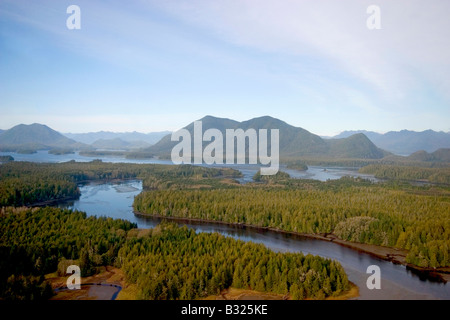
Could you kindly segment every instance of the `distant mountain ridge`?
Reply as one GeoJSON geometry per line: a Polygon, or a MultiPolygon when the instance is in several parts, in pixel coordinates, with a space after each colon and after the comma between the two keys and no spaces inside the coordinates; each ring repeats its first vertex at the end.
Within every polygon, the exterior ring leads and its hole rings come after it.
{"type": "Polygon", "coordinates": [[[355,131],[345,131],[332,138],[345,138],[357,133],[363,133],[378,147],[398,155],[410,155],[418,151],[423,150],[429,153],[431,153],[439,149],[450,148],[450,132],[438,132],[430,130],[419,132],[407,130],[396,131],[392,131],[382,134],[371,131],[359,130],[355,131]]]}
{"type": "Polygon", "coordinates": [[[361,133],[363,134],[371,140],[372,142],[378,138],[383,135],[383,134],[371,131],[363,130],[347,130],[349,131],[344,131],[337,135],[332,137],[327,137],[327,139],[331,139],[330,138],[334,139],[338,139],[347,138],[355,134],[359,134],[361,133]]]}
{"type": "MultiPolygon", "coordinates": [[[[285,159],[299,157],[327,157],[348,158],[371,159],[379,159],[384,157],[388,153],[378,148],[363,134],[359,134],[343,139],[330,139],[326,140],[302,128],[292,126],[281,120],[268,116],[256,118],[241,122],[229,119],[207,116],[199,120],[202,121],[203,131],[213,128],[220,130],[225,138],[225,129],[239,129],[247,130],[251,128],[256,130],[263,129],[279,129],[280,133],[279,147],[280,157],[285,159]]],[[[146,149],[146,152],[164,157],[170,156],[171,151],[178,142],[171,142],[171,135],[167,135],[156,144],[146,149]]],[[[184,127],[193,135],[194,122],[184,127]]],[[[208,142],[204,142],[203,146],[207,146],[208,142]]]]}
{"type": "Polygon", "coordinates": [[[450,162],[450,149],[448,148],[442,148],[430,153],[429,153],[423,150],[415,152],[409,156],[408,157],[409,160],[430,162],[450,162]]]}
{"type": "Polygon", "coordinates": [[[19,151],[28,150],[33,151],[41,149],[66,148],[76,149],[85,147],[85,145],[68,138],[45,125],[35,123],[29,125],[21,124],[0,133],[0,149],[6,151],[19,151]]]}
{"type": "MultiPolygon", "coordinates": [[[[201,119],[204,131],[211,128],[219,129],[225,137],[225,129],[280,129],[280,157],[285,159],[303,157],[319,158],[380,159],[389,155],[389,151],[395,154],[406,155],[409,160],[420,161],[449,161],[450,145],[450,133],[438,132],[431,130],[420,132],[405,130],[397,132],[392,131],[385,134],[362,130],[354,131],[345,131],[335,137],[325,139],[302,128],[292,126],[281,120],[268,116],[260,117],[240,122],[230,119],[207,116],[201,119]]],[[[30,125],[20,124],[8,130],[0,130],[0,151],[32,151],[45,149],[80,150],[129,150],[145,156],[153,155],[163,157],[170,157],[171,150],[178,142],[171,142],[171,133],[167,131],[146,134],[137,132],[118,133],[101,131],[93,133],[71,134],[62,134],[42,124],[35,123],[30,125]],[[70,138],[70,136],[77,137],[78,141],[70,138]]],[[[184,127],[193,134],[193,122],[184,127]]],[[[205,147],[209,142],[203,142],[205,147]]]]}
{"type": "Polygon", "coordinates": [[[134,131],[135,132],[120,132],[98,131],[100,132],[78,133],[62,133],[67,137],[74,140],[87,144],[92,144],[99,140],[109,140],[120,139],[123,141],[132,143],[137,141],[141,141],[152,145],[156,143],[163,137],[172,132],[168,131],[156,132],[147,133],[147,134],[134,131]]]}
{"type": "Polygon", "coordinates": [[[123,150],[136,149],[149,147],[150,145],[149,143],[142,141],[125,141],[119,138],[116,138],[112,139],[100,139],[91,144],[92,147],[96,149],[115,150],[123,150]]]}

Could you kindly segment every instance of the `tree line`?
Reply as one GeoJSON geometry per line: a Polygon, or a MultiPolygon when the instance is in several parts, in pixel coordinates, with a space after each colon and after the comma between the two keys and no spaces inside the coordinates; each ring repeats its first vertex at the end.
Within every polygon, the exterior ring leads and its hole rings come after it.
{"type": "Polygon", "coordinates": [[[95,180],[134,179],[143,179],[143,189],[150,189],[157,185],[162,185],[166,188],[171,185],[195,185],[207,181],[211,185],[217,185],[221,177],[235,178],[241,176],[238,171],[227,168],[210,168],[186,165],[179,166],[151,164],[107,163],[98,160],[86,163],[71,161],[64,163],[11,162],[0,165],[0,206],[18,206],[29,205],[54,200],[79,197],[80,193],[77,185],[82,182],[95,180]]]}
{"type": "Polygon", "coordinates": [[[410,180],[414,181],[419,180],[425,180],[431,182],[445,184],[450,185],[450,167],[428,168],[413,166],[390,165],[372,164],[367,166],[366,166],[359,169],[359,173],[372,174],[377,178],[384,179],[406,180],[410,180]]]}
{"type": "Polygon", "coordinates": [[[44,208],[16,208],[9,207],[0,209],[0,297],[7,299],[44,299],[50,296],[49,284],[44,281],[44,275],[56,271],[60,262],[67,259],[73,260],[80,266],[82,275],[86,276],[92,274],[95,270],[95,266],[114,264],[120,247],[126,240],[126,232],[137,226],[129,221],[102,217],[89,217],[83,212],[48,207],[44,208]]]}
{"type": "Polygon", "coordinates": [[[337,181],[317,182],[296,180],[277,187],[270,184],[254,185],[223,189],[183,190],[156,190],[144,192],[135,197],[134,204],[135,210],[145,214],[219,221],[246,224],[262,227],[269,227],[301,233],[334,233],[340,238],[351,241],[402,248],[409,250],[407,261],[416,265],[436,267],[450,265],[450,209],[449,194],[444,191],[442,195],[412,192],[427,189],[418,187],[402,190],[394,186],[375,184],[359,179],[345,178],[337,181]]]}
{"type": "Polygon", "coordinates": [[[139,299],[194,299],[217,293],[230,286],[288,294],[294,299],[317,298],[337,295],[350,288],[347,276],[339,263],[325,258],[293,253],[276,253],[259,244],[246,243],[214,233],[197,234],[192,230],[172,224],[162,224],[143,235],[136,229],[136,225],[124,220],[101,217],[88,217],[82,212],[53,208],[8,208],[0,210],[0,299],[46,299],[52,296],[51,286],[45,281],[44,275],[58,270],[63,275],[68,264],[79,264],[83,277],[94,273],[98,265],[114,265],[124,270],[128,282],[137,284],[139,299]]]}
{"type": "Polygon", "coordinates": [[[144,237],[130,239],[119,251],[118,260],[127,277],[127,281],[138,284],[138,297],[142,299],[195,299],[219,294],[221,290],[230,287],[251,289],[263,292],[272,292],[287,295],[294,299],[319,298],[338,295],[349,288],[349,282],[341,265],[329,259],[298,253],[276,253],[259,244],[237,240],[215,233],[198,233],[186,227],[179,228],[174,224],[161,224],[144,237]]]}

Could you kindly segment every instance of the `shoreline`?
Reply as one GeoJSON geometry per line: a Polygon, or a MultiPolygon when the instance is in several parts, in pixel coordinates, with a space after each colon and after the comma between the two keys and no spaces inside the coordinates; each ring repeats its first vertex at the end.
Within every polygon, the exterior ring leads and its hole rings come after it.
{"type": "Polygon", "coordinates": [[[406,256],[409,252],[404,249],[368,244],[352,242],[340,239],[332,233],[326,233],[318,234],[294,232],[271,227],[262,227],[241,223],[228,222],[195,218],[165,216],[154,214],[149,214],[132,210],[135,215],[143,217],[151,217],[159,219],[164,219],[178,221],[218,224],[230,226],[245,229],[251,229],[263,231],[270,231],[282,234],[333,242],[360,252],[365,253],[377,258],[397,264],[404,265],[407,269],[421,277],[434,281],[446,283],[450,280],[450,266],[446,267],[439,267],[435,269],[431,267],[420,267],[406,262],[406,256]]]}
{"type": "Polygon", "coordinates": [[[27,207],[42,207],[56,204],[69,201],[74,200],[74,201],[79,199],[80,195],[76,195],[78,196],[69,196],[61,198],[48,200],[31,204],[24,205],[27,207]]]}
{"type": "MultiPolygon", "coordinates": [[[[63,203],[68,201],[72,201],[79,200],[81,194],[77,195],[64,197],[55,199],[51,199],[39,202],[37,202],[29,204],[25,204],[24,206],[29,207],[41,207],[63,203]]],[[[120,178],[122,179],[116,178],[113,179],[102,179],[86,180],[74,181],[76,182],[78,188],[80,185],[84,185],[92,183],[97,183],[101,184],[108,183],[113,183],[133,181],[142,181],[142,179],[134,178],[120,178]]]]}

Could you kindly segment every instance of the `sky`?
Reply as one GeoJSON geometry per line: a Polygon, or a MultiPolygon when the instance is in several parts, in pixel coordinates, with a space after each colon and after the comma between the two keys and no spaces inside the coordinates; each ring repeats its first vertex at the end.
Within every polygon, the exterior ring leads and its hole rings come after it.
{"type": "Polygon", "coordinates": [[[149,132],[178,129],[207,115],[242,121],[261,116],[269,115],[316,134],[332,136],[346,130],[364,129],[383,133],[405,129],[419,131],[430,130],[450,132],[450,1],[446,0],[340,0],[132,0],[128,1],[62,0],[44,1],[0,0],[0,129],[8,129],[18,124],[43,123],[60,132],[130,131],[149,132]],[[80,29],[69,29],[66,23],[72,14],[66,10],[71,4],[80,7],[80,29]],[[373,18],[373,11],[366,11],[371,4],[379,8],[380,29],[368,29],[367,20],[373,18]]]}

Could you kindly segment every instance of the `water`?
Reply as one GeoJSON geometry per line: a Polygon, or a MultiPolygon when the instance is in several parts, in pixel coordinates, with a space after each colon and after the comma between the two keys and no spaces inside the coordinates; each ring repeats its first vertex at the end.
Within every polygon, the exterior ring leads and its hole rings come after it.
{"type": "Polygon", "coordinates": [[[128,159],[122,156],[83,156],[76,152],[71,154],[67,154],[59,155],[50,154],[45,150],[40,150],[35,153],[31,154],[22,154],[14,152],[0,152],[0,156],[11,155],[15,161],[42,162],[49,163],[59,163],[66,162],[74,160],[78,162],[89,162],[95,160],[102,160],[103,162],[120,163],[137,163],[139,164],[144,163],[167,164],[173,164],[170,160],[150,159],[128,159]]]}
{"type": "Polygon", "coordinates": [[[333,167],[308,166],[308,169],[305,171],[300,171],[286,168],[281,166],[281,170],[289,174],[292,178],[307,179],[313,179],[323,181],[338,179],[344,176],[359,177],[370,180],[375,182],[380,181],[373,176],[369,174],[362,174],[358,172],[358,168],[333,167]]]}
{"type": "MultiPolygon", "coordinates": [[[[11,155],[17,161],[41,162],[58,163],[74,160],[78,162],[89,162],[98,159],[102,160],[103,162],[120,163],[153,164],[164,164],[173,165],[172,161],[152,158],[153,159],[128,159],[121,156],[116,157],[108,156],[88,157],[79,155],[78,152],[72,154],[60,155],[53,155],[44,150],[41,150],[33,154],[21,154],[13,152],[0,152],[0,156],[11,155]]],[[[336,168],[312,166],[305,171],[300,171],[292,169],[288,169],[281,164],[280,170],[289,174],[292,178],[309,179],[314,179],[322,181],[338,179],[344,176],[361,177],[375,181],[379,181],[371,175],[363,174],[358,173],[357,168],[336,168]]],[[[260,165],[251,165],[247,164],[241,165],[237,164],[229,165],[215,165],[209,166],[205,164],[202,166],[215,167],[229,167],[240,171],[243,176],[237,179],[240,183],[244,184],[252,181],[254,176],[260,168],[260,165]]]]}
{"type": "MultiPolygon", "coordinates": [[[[450,299],[450,285],[434,282],[427,280],[422,280],[403,266],[391,263],[331,242],[284,234],[271,231],[264,231],[250,228],[244,229],[236,227],[212,223],[185,223],[179,220],[178,225],[185,225],[199,232],[218,232],[224,235],[245,241],[251,241],[263,244],[272,250],[284,252],[298,252],[309,253],[337,260],[342,264],[350,280],[358,286],[360,291],[360,299],[450,299]],[[369,290],[366,286],[367,279],[370,275],[366,273],[367,267],[371,265],[378,265],[381,270],[381,290],[369,290]]],[[[90,183],[80,187],[81,195],[79,200],[69,202],[60,206],[85,211],[88,215],[103,216],[125,219],[136,223],[139,228],[151,228],[160,223],[162,219],[136,216],[133,212],[132,204],[133,198],[142,191],[142,181],[125,181],[118,183],[90,183]]]]}

